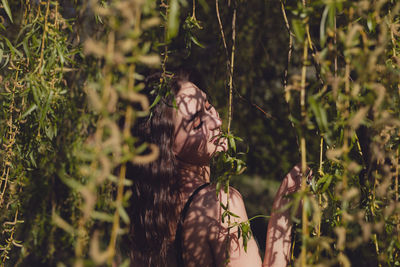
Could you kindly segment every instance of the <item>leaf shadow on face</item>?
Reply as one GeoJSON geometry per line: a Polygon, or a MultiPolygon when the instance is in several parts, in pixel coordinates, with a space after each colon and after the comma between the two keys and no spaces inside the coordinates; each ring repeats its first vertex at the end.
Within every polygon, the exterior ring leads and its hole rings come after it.
{"type": "Polygon", "coordinates": [[[207,99],[202,91],[192,84],[188,85],[192,85],[194,90],[190,90],[189,92],[181,92],[189,87],[188,86],[182,87],[176,98],[177,109],[173,116],[174,124],[175,122],[174,143],[174,149],[178,149],[178,151],[174,151],[179,159],[188,161],[191,156],[192,163],[201,165],[208,164],[210,159],[217,151],[220,145],[216,145],[213,151],[207,151],[209,143],[214,134],[214,129],[218,122],[213,118],[204,119],[205,115],[204,105],[207,99]],[[204,124],[198,129],[194,129],[194,122],[204,124]]]}

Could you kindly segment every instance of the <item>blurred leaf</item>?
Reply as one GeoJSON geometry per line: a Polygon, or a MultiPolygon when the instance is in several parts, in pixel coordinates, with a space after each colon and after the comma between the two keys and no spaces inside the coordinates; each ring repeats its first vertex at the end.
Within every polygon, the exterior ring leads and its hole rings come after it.
{"type": "Polygon", "coordinates": [[[192,35],[191,37],[191,41],[193,41],[193,43],[194,43],[198,46],[202,48],[205,48],[197,39],[196,37],[192,35]]]}
{"type": "Polygon", "coordinates": [[[41,111],[39,119],[39,127],[42,128],[43,128],[43,123],[49,109],[51,101],[52,101],[53,95],[54,94],[53,91],[50,91],[50,92],[47,99],[45,104],[41,111]]]}
{"type": "Polygon", "coordinates": [[[303,43],[305,34],[305,30],[304,25],[302,21],[297,19],[293,19],[292,22],[294,33],[297,39],[300,43],[303,43]]]}
{"type": "Polygon", "coordinates": [[[175,37],[178,33],[179,29],[179,1],[177,0],[171,0],[169,3],[168,22],[167,36],[168,40],[170,40],[175,37]]]}
{"type": "Polygon", "coordinates": [[[22,120],[23,119],[35,110],[37,109],[37,105],[36,104],[32,104],[28,109],[27,112],[26,110],[22,116],[22,120]]]}
{"type": "Polygon", "coordinates": [[[5,10],[8,16],[12,23],[13,23],[12,13],[11,12],[8,2],[8,0],[2,0],[2,3],[3,7],[5,10]]]}
{"type": "Polygon", "coordinates": [[[325,44],[327,38],[326,33],[326,22],[328,15],[330,7],[330,5],[326,5],[324,10],[322,14],[320,26],[320,40],[321,46],[322,48],[325,44]]]}

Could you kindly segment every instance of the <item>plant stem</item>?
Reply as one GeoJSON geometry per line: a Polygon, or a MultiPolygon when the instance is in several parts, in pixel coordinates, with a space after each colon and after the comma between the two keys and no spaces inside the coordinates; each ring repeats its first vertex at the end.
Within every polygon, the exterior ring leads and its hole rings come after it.
{"type": "Polygon", "coordinates": [[[221,35],[223,42],[224,47],[225,49],[227,60],[228,64],[229,63],[228,58],[228,50],[226,41],[224,32],[223,27],[220,16],[218,0],[216,0],[216,13],[220,30],[221,35]]]}
{"type": "MultiPolygon", "coordinates": [[[[109,253],[109,262],[108,262],[111,266],[115,253],[115,249],[118,230],[120,229],[120,225],[119,221],[120,217],[119,211],[119,207],[122,207],[122,201],[124,188],[124,184],[126,173],[126,164],[121,165],[120,173],[118,182],[117,197],[117,198],[115,202],[116,211],[115,209],[112,228],[111,236],[108,248],[107,249],[109,253]]],[[[127,113],[129,112],[127,109],[127,113]]]]}
{"type": "MultiPolygon", "coordinates": [[[[300,103],[301,111],[301,135],[300,140],[301,162],[301,169],[302,175],[301,186],[301,190],[303,194],[303,203],[306,197],[307,188],[306,178],[306,170],[307,166],[306,161],[306,149],[305,132],[307,111],[305,106],[306,84],[307,61],[308,57],[308,38],[305,38],[303,45],[303,63],[301,75],[300,103]]],[[[306,210],[303,205],[302,214],[302,242],[301,253],[300,258],[302,267],[306,267],[306,256],[307,252],[306,243],[309,235],[308,228],[308,218],[306,210]]],[[[306,25],[306,29],[308,29],[308,22],[306,25]]]]}
{"type": "Polygon", "coordinates": [[[192,18],[195,19],[196,19],[195,12],[196,5],[195,0],[191,1],[193,2],[192,7],[192,18]]]}
{"type": "Polygon", "coordinates": [[[165,8],[165,18],[166,18],[164,22],[164,57],[161,64],[162,70],[162,77],[163,81],[162,81],[163,83],[166,75],[166,63],[168,59],[168,44],[167,46],[168,40],[168,15],[169,11],[168,0],[166,0],[166,4],[163,0],[160,2],[162,3],[161,6],[165,8]]]}
{"type": "MultiPolygon", "coordinates": [[[[288,21],[284,4],[282,0],[280,0],[281,5],[281,9],[282,13],[285,23],[286,28],[288,32],[289,38],[289,44],[287,58],[287,64],[284,73],[284,89],[285,93],[290,93],[285,91],[287,91],[288,77],[288,72],[291,60],[291,56],[293,48],[293,34],[290,29],[290,26],[288,21]]],[[[293,123],[292,121],[292,126],[294,127],[293,123]]]]}
{"type": "Polygon", "coordinates": [[[7,150],[5,157],[3,160],[5,166],[1,177],[0,184],[0,189],[2,189],[0,196],[0,207],[2,207],[4,200],[4,195],[6,191],[7,186],[10,172],[12,164],[11,162],[13,154],[13,146],[15,142],[16,132],[15,130],[19,127],[15,125],[15,121],[13,116],[13,112],[15,112],[15,94],[16,86],[18,79],[18,77],[20,70],[19,66],[15,75],[13,88],[11,92],[11,103],[9,107],[9,117],[7,121],[7,125],[9,128],[7,132],[8,136],[8,141],[4,146],[7,150]]]}
{"type": "Polygon", "coordinates": [[[233,102],[233,82],[234,62],[235,49],[236,31],[236,8],[234,8],[232,22],[232,47],[230,63],[229,82],[229,101],[228,120],[227,133],[230,134],[231,121],[232,121],[233,114],[233,110],[232,106],[233,102]]]}
{"type": "MultiPolygon", "coordinates": [[[[322,177],[324,173],[323,172],[323,147],[324,143],[323,140],[323,136],[321,133],[320,144],[320,153],[319,166],[318,173],[320,177],[322,177]]],[[[319,219],[317,223],[316,230],[317,234],[317,238],[319,238],[321,235],[321,217],[319,217],[319,219]]],[[[318,193],[318,207],[321,208],[322,204],[322,193],[318,193]]],[[[317,247],[316,260],[318,261],[320,251],[320,247],[318,244],[317,247]]]]}

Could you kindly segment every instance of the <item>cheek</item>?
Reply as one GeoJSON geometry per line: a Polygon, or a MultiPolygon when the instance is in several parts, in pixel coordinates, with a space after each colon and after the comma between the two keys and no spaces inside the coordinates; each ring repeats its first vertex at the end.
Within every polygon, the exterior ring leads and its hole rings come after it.
{"type": "Polygon", "coordinates": [[[194,133],[178,132],[176,135],[175,141],[173,146],[173,150],[174,154],[178,156],[183,160],[187,160],[193,163],[198,163],[203,161],[208,155],[209,150],[206,133],[202,129],[194,133]]]}
{"type": "Polygon", "coordinates": [[[179,155],[181,151],[184,144],[184,140],[185,140],[184,136],[181,132],[177,132],[176,134],[175,132],[175,139],[173,144],[173,148],[172,149],[174,154],[179,155]]]}

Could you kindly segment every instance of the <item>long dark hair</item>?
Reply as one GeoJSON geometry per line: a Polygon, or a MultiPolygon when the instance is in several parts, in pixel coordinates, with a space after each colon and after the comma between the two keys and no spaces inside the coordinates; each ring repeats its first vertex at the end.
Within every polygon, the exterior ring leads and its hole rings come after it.
{"type": "MultiPolygon", "coordinates": [[[[131,223],[130,232],[131,260],[144,266],[166,266],[167,253],[179,215],[177,208],[180,204],[180,197],[181,182],[177,172],[177,165],[175,156],[172,150],[174,139],[173,106],[173,98],[179,91],[181,83],[188,80],[188,75],[180,74],[173,77],[165,85],[170,93],[168,97],[163,96],[156,106],[152,108],[150,116],[138,120],[134,128],[134,136],[138,137],[140,141],[157,145],[159,149],[159,157],[151,163],[138,165],[129,165],[127,170],[128,177],[133,180],[132,190],[133,194],[129,212],[131,223]]],[[[147,86],[143,91],[148,97],[151,104],[158,93],[154,91],[162,76],[158,75],[152,75],[146,81],[147,86]]]]}

